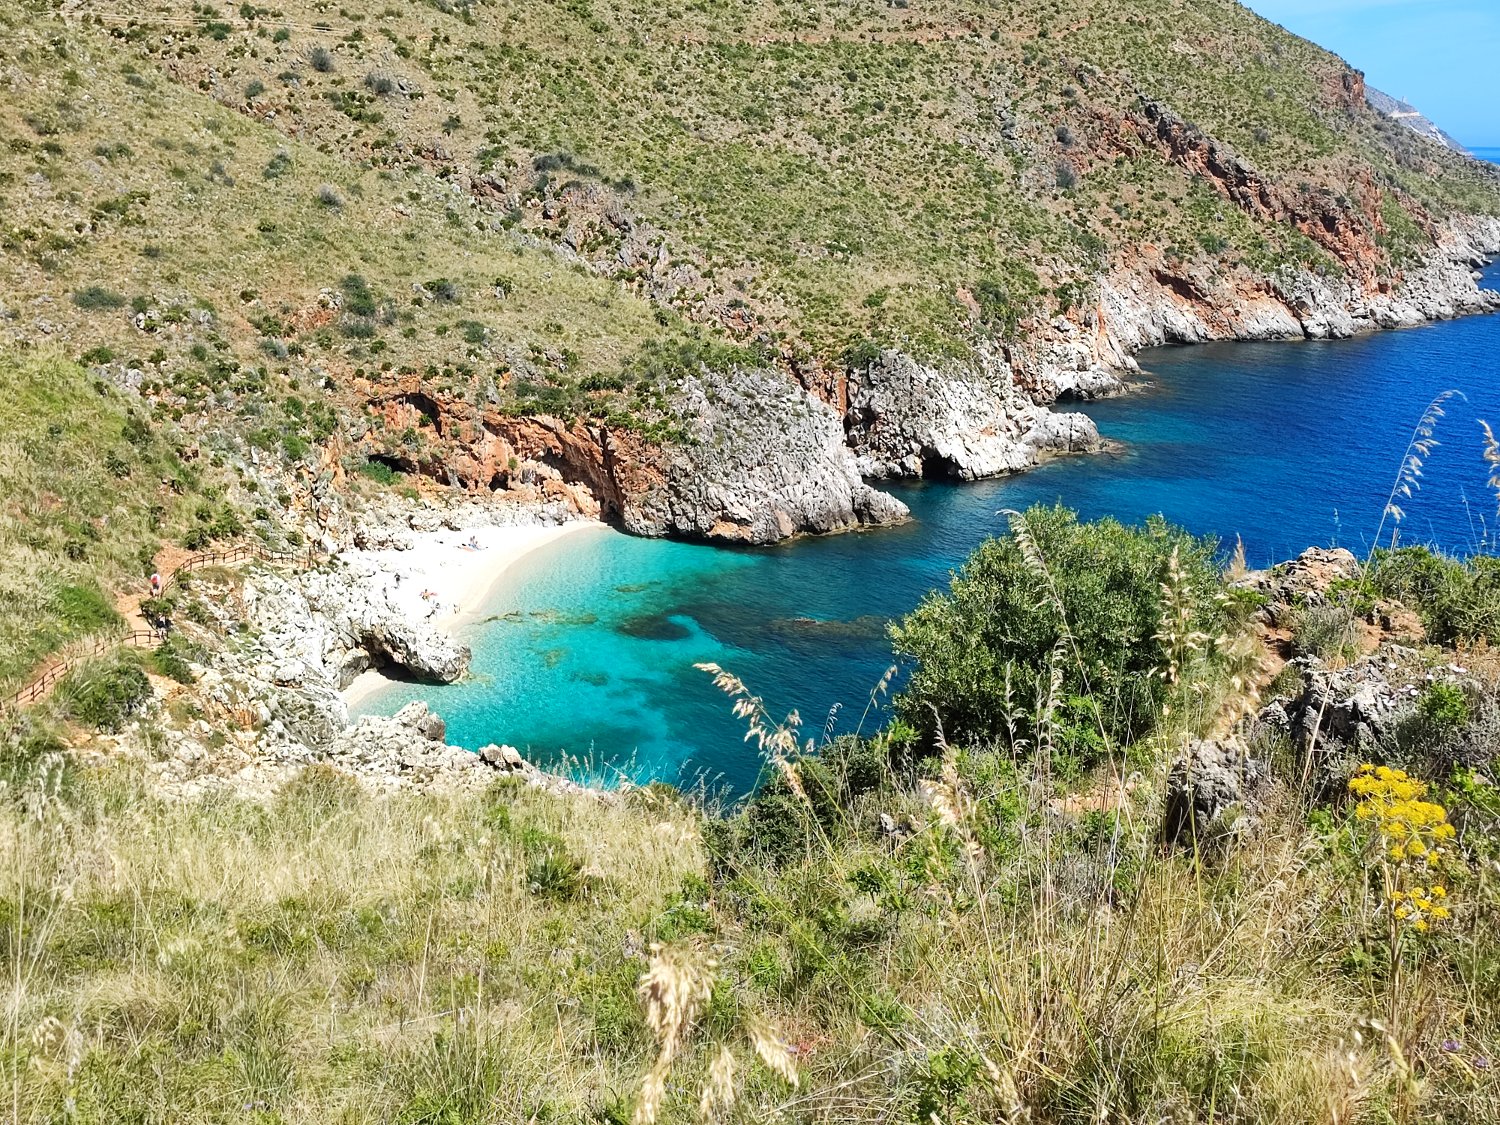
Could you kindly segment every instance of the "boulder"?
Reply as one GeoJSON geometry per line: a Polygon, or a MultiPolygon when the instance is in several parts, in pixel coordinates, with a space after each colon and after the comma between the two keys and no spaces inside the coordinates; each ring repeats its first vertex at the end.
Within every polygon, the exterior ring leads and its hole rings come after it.
{"type": "Polygon", "coordinates": [[[405,706],[393,716],[364,716],[314,753],[314,759],[353,775],[380,789],[404,788],[481,787],[489,782],[489,772],[477,754],[444,743],[445,724],[423,701],[405,706]]]}
{"type": "Polygon", "coordinates": [[[1205,741],[1192,742],[1172,768],[1169,775],[1163,823],[1163,837],[1170,844],[1197,844],[1243,831],[1253,820],[1234,814],[1246,810],[1267,774],[1264,764],[1250,756],[1242,745],[1236,742],[1205,741]]]}
{"type": "Polygon", "coordinates": [[[1413,684],[1392,684],[1391,675],[1399,666],[1399,646],[1387,646],[1382,653],[1365,657],[1342,669],[1330,669],[1315,657],[1299,657],[1289,663],[1301,673],[1302,686],[1298,696],[1274,702],[1261,712],[1260,722],[1287,735],[1303,754],[1318,743],[1334,743],[1359,750],[1373,746],[1414,713],[1419,691],[1413,684]]]}
{"type": "Polygon", "coordinates": [[[525,772],[533,769],[516,748],[508,745],[489,744],[479,750],[479,758],[498,769],[511,772],[525,772]]]}
{"type": "Polygon", "coordinates": [[[396,722],[412,729],[429,741],[440,743],[445,742],[446,732],[446,723],[440,716],[433,712],[425,702],[415,701],[398,710],[393,718],[396,722]]]}
{"type": "Polygon", "coordinates": [[[1264,571],[1253,572],[1239,581],[1238,585],[1259,592],[1274,606],[1289,608],[1297,605],[1318,606],[1328,604],[1330,587],[1337,581],[1358,579],[1361,571],[1360,563],[1350,551],[1342,548],[1315,548],[1304,551],[1294,559],[1264,571]]]}
{"type": "Polygon", "coordinates": [[[471,657],[470,650],[439,630],[388,616],[366,627],[359,635],[359,640],[375,660],[394,666],[419,681],[433,683],[451,683],[461,678],[468,670],[471,657]]]}

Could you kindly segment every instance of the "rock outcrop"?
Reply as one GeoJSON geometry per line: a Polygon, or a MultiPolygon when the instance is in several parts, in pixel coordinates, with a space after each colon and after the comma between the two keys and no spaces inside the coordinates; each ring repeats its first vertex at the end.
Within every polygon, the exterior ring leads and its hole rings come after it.
{"type": "Polygon", "coordinates": [[[678,391],[677,413],[687,428],[686,441],[671,441],[663,448],[656,482],[626,498],[622,518],[627,530],[644,535],[676,535],[757,544],[779,541],[801,532],[823,533],[898,522],[909,515],[904,504],[864,483],[837,416],[827,405],[773,370],[743,370],[727,376],[705,372],[686,378],[678,391]]]}
{"type": "MultiPolygon", "coordinates": [[[[1419,262],[1407,266],[1393,263],[1379,240],[1386,230],[1383,208],[1389,192],[1364,174],[1339,193],[1302,184],[1294,188],[1271,180],[1228,145],[1186,121],[1169,106],[1144,96],[1130,123],[1137,137],[1257,222],[1293,228],[1337,264],[1337,272],[1324,272],[1288,265],[1264,276],[1208,258],[1188,264],[1148,245],[1122,258],[1100,284],[1105,331],[1127,354],[1154,345],[1228,339],[1336,338],[1500,308],[1500,294],[1480,289],[1473,268],[1500,251],[1500,218],[1461,214],[1440,223],[1415,201],[1402,196],[1413,221],[1431,243],[1419,262]]],[[[1350,71],[1348,100],[1363,101],[1362,78],[1350,71]]]]}
{"type": "Polygon", "coordinates": [[[897,351],[887,350],[849,378],[845,428],[862,475],[879,478],[929,476],[968,480],[1023,471],[1051,454],[1094,451],[1100,445],[1094,422],[1080,413],[1055,413],[1017,389],[1009,367],[991,355],[983,355],[983,373],[942,372],[897,351]]]}
{"type": "Polygon", "coordinates": [[[535,503],[553,503],[587,516],[611,519],[633,534],[764,544],[806,533],[826,533],[898,522],[908,517],[905,505],[863,482],[836,412],[781,373],[767,368],[690,374],[673,387],[670,419],[682,435],[653,445],[633,432],[542,416],[519,418],[401,390],[386,402],[387,427],[410,424],[409,414],[434,419],[438,439],[423,458],[400,466],[409,471],[424,472],[474,491],[535,503]]]}
{"type": "Polygon", "coordinates": [[[1189,745],[1170,771],[1164,808],[1163,837],[1170,844],[1201,845],[1211,840],[1244,831],[1254,821],[1249,814],[1255,793],[1269,776],[1265,764],[1250,756],[1243,746],[1235,742],[1195,741],[1189,745]]]}
{"type": "Polygon", "coordinates": [[[340,689],[373,664],[388,667],[411,679],[442,684],[460,679],[468,669],[470,651],[426,620],[415,620],[392,606],[384,595],[385,573],[368,560],[339,560],[324,569],[308,572],[295,585],[274,575],[259,576],[246,584],[245,597],[250,622],[257,630],[277,682],[301,681],[310,668],[325,674],[340,689]]]}
{"type": "Polygon", "coordinates": [[[1315,657],[1298,657],[1290,663],[1301,675],[1301,690],[1293,697],[1272,702],[1260,713],[1259,722],[1288,737],[1301,754],[1318,745],[1336,745],[1365,755],[1414,713],[1421,690],[1411,678],[1406,659],[1413,653],[1398,646],[1388,645],[1340,670],[1327,667],[1315,657]]]}
{"type": "Polygon", "coordinates": [[[118,737],[121,749],[148,757],[146,769],[156,791],[165,797],[189,799],[211,792],[231,792],[242,798],[268,800],[312,765],[332,769],[380,793],[412,788],[433,791],[475,790],[487,787],[499,776],[512,776],[530,786],[558,793],[587,794],[602,800],[614,800],[613,794],[595,790],[537,768],[511,747],[488,747],[477,753],[445,743],[445,723],[422,702],[413,702],[391,716],[365,716],[353,724],[315,738],[309,744],[279,736],[272,730],[230,732],[229,737],[201,719],[180,730],[157,714],[149,719],[153,734],[150,753],[139,742],[137,730],[118,737]]]}

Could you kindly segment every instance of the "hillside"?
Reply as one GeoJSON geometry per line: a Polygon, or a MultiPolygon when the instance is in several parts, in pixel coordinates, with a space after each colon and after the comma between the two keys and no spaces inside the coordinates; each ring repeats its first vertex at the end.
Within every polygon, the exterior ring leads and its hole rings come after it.
{"type": "Polygon", "coordinates": [[[1116,389],[1136,347],[1166,340],[1344,334],[1486,307],[1466,272],[1477,254],[1500,247],[1500,184],[1493,170],[1422,139],[1367,106],[1359,72],[1226,0],[821,6],[390,4],[377,11],[82,3],[6,6],[0,197],[9,218],[0,264],[7,340],[75,357],[141,396],[157,416],[308,474],[364,460],[480,490],[546,487],[637,532],[757,540],[899,518],[899,507],[867,493],[854,474],[985,476],[1095,445],[1088,421],[1047,411],[1055,399],[1116,389]],[[740,406],[712,408],[738,381],[740,406]]]}
{"type": "MultiPolygon", "coordinates": [[[[25,376],[73,362],[67,385],[108,384],[112,406],[157,431],[162,450],[193,467],[146,497],[141,476],[115,476],[151,519],[90,513],[90,531],[30,545],[8,564],[6,581],[45,606],[84,578],[107,592],[150,571],[140,538],[197,547],[253,527],[274,547],[353,534],[361,490],[458,487],[511,504],[555,504],[645,533],[757,542],[902,519],[905,510],[860,477],[997,475],[1099,445],[1092,422],[1053,405],[1119,388],[1138,347],[1171,340],[1344,334],[1489,307],[1468,273],[1477,255],[1500,247],[1500,182],[1494,169],[1424,140],[1367,106],[1359,73],[1228,1],[1091,0],[1056,10],[1041,4],[676,7],[389,4],[377,11],[84,3],[1,6],[0,345],[25,376]]],[[[88,628],[39,609],[4,678],[14,685],[28,659],[88,628]]],[[[31,415],[12,415],[9,441],[33,442],[31,415]]],[[[96,443],[77,452],[98,462],[121,450],[96,443]]]]}
{"type": "MultiPolygon", "coordinates": [[[[747,793],[602,782],[578,760],[544,771],[509,744],[471,750],[425,702],[355,718],[351,692],[369,674],[450,684],[484,663],[457,631],[524,548],[596,516],[635,534],[753,545],[906,518],[882,479],[998,476],[1104,444],[1071,402],[1125,389],[1139,349],[1162,342],[1343,336],[1497,308],[1472,268],[1500,248],[1500,174],[1373,108],[1358,70],[1225,0],[889,0],[883,3],[391,0],[371,5],[0,0],[0,810],[0,1116],[14,1125],[538,1125],[846,1125],[1406,1125],[1500,1121],[1500,562],[1396,545],[1447,395],[1417,425],[1369,555],[1317,548],[1265,572],[1156,516],[1138,528],[1045,506],[1020,513],[888,631],[893,665],[868,693],[807,722],[713,663],[699,686],[747,728],[724,751],[753,759],[747,793]]],[[[857,621],[797,617],[777,640],[821,683],[806,631],[884,628],[866,607],[857,621]]],[[[620,622],[654,644],[688,631],[672,614],[620,622]]],[[[609,717],[646,748],[651,718],[622,704],[609,717]]]]}

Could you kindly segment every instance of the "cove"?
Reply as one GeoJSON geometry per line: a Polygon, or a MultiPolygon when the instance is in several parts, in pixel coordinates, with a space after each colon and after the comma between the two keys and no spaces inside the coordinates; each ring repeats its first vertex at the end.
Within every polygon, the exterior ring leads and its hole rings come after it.
{"type": "MultiPolygon", "coordinates": [[[[580,533],[530,554],[513,568],[491,611],[463,635],[474,651],[472,680],[451,686],[394,685],[367,700],[362,711],[390,713],[411,700],[424,699],[447,720],[450,742],[471,748],[507,741],[544,768],[570,759],[598,781],[656,779],[741,794],[753,787],[761,763],[698,662],[717,662],[743,678],[775,714],[799,710],[806,736],[857,730],[872,689],[892,661],[884,625],[940,586],[982,540],[1005,530],[1000,510],[1061,501],[1088,518],[1110,515],[1131,523],[1157,512],[1195,532],[1219,536],[1227,553],[1238,535],[1253,566],[1288,558],[1313,544],[1368,548],[1413,426],[1435,394],[1453,387],[1468,397],[1449,404],[1417,494],[1403,501],[1402,539],[1465,553],[1497,542],[1496,496],[1487,488],[1478,418],[1500,427],[1500,317],[1490,315],[1334,342],[1238,343],[1155,350],[1140,357],[1148,389],[1083,407],[1119,449],[1100,456],[1060,459],[1023,476],[963,485],[932,482],[891,486],[915,517],[902,527],[747,550],[633,538],[605,529],[580,533]]],[[[873,710],[863,724],[868,733],[885,720],[873,710]]],[[[1500,283],[1500,267],[1490,267],[1485,284],[1500,283]]]]}

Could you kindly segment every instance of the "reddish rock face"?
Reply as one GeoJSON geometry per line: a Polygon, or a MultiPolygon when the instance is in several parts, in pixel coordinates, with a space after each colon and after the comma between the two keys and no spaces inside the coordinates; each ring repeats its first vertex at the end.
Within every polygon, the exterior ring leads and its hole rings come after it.
{"type": "Polygon", "coordinates": [[[402,469],[473,491],[507,491],[521,498],[559,500],[590,517],[613,518],[623,512],[625,496],[661,480],[654,466],[656,450],[634,434],[577,422],[569,424],[550,416],[517,417],[437,394],[413,380],[371,401],[386,433],[414,432],[421,436],[417,443],[398,442],[394,448],[376,444],[373,431],[364,437],[367,450],[402,469]]]}
{"type": "MultiPolygon", "coordinates": [[[[1228,146],[1206,134],[1161,103],[1143,99],[1141,111],[1130,120],[1137,135],[1182,168],[1202,179],[1228,200],[1256,219],[1294,227],[1334,258],[1366,292],[1373,292],[1391,275],[1388,257],[1375,238],[1386,231],[1380,208],[1385,195],[1363,168],[1337,193],[1327,188],[1303,184],[1294,189],[1269,181],[1228,146]]],[[[1351,70],[1329,88],[1329,101],[1352,110],[1364,100],[1363,76],[1351,70]]],[[[1431,237],[1437,229],[1429,216],[1415,201],[1402,197],[1403,207],[1431,237]]]]}

